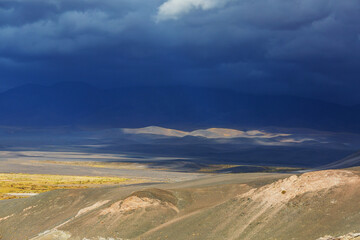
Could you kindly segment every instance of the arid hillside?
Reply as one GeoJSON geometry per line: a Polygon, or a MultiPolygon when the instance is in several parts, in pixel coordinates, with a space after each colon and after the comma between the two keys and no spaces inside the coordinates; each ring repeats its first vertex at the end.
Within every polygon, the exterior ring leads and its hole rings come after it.
{"type": "Polygon", "coordinates": [[[345,236],[339,239],[358,239],[356,232],[360,232],[360,182],[359,169],[355,168],[349,170],[330,170],[306,173],[299,175],[260,173],[217,175],[179,183],[97,188],[93,189],[57,190],[26,199],[0,201],[0,232],[3,240],[55,240],[146,239],[234,239],[249,240],[329,239],[337,239],[329,236],[345,236]]]}

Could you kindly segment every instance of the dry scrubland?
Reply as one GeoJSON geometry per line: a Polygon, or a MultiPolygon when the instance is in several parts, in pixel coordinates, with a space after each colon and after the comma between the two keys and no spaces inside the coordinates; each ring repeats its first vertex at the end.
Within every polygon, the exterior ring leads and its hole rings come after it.
{"type": "Polygon", "coordinates": [[[109,162],[89,161],[52,161],[48,160],[46,161],[32,161],[35,163],[42,163],[51,164],[62,165],[79,166],[83,166],[97,168],[104,168],[123,169],[141,169],[146,168],[146,166],[142,164],[123,162],[109,162]]]}
{"type": "Polygon", "coordinates": [[[358,239],[358,234],[349,234],[360,232],[360,179],[358,167],[353,169],[320,171],[301,174],[249,173],[243,174],[215,174],[193,180],[173,183],[108,187],[80,189],[66,189],[47,192],[25,199],[0,201],[0,232],[4,240],[73,240],[126,239],[151,240],[155,239],[198,240],[204,239],[209,240],[229,239],[234,240],[294,240],[339,239],[330,236],[340,236],[340,240],[358,239]]]}
{"type": "MultiPolygon", "coordinates": [[[[98,186],[100,185],[123,184],[134,183],[136,181],[125,178],[113,177],[101,177],[79,176],[48,175],[44,174],[17,174],[12,173],[8,174],[0,174],[0,200],[17,198],[24,197],[20,195],[10,195],[13,194],[40,193],[49,191],[57,189],[78,189],[98,186]]],[[[137,182],[141,182],[139,179],[137,182]]]]}

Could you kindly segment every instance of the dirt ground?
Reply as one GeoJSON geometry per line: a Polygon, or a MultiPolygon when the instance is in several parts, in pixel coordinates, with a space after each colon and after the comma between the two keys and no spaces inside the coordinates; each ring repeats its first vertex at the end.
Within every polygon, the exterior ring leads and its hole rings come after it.
{"type": "Polygon", "coordinates": [[[206,176],[186,181],[169,183],[115,187],[107,187],[92,189],[56,190],[25,199],[0,201],[0,230],[3,240],[22,240],[26,239],[39,240],[51,239],[55,240],[142,239],[238,239],[263,240],[316,239],[326,236],[344,236],[352,232],[359,232],[360,220],[360,179],[358,169],[349,170],[332,170],[307,173],[300,175],[265,173],[223,174],[206,176]]]}

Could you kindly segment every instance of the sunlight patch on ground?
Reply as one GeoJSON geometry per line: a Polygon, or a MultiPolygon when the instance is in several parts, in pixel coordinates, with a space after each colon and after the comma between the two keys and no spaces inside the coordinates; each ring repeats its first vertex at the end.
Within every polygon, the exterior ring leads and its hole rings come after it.
{"type": "Polygon", "coordinates": [[[101,177],[79,176],[52,175],[42,174],[19,174],[9,173],[11,174],[0,173],[0,200],[27,197],[31,196],[35,194],[49,191],[57,189],[76,189],[100,186],[101,185],[126,184],[140,183],[145,181],[141,180],[133,180],[125,178],[115,177],[101,177]]]}

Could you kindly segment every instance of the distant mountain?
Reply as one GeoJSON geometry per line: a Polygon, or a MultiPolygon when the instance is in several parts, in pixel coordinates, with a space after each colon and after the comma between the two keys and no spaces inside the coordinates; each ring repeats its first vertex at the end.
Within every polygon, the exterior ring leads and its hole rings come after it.
{"type": "Polygon", "coordinates": [[[289,96],[274,96],[245,94],[230,90],[194,87],[132,87],[104,90],[83,83],[69,82],[64,82],[50,86],[28,85],[15,88],[0,94],[0,125],[7,126],[27,126],[32,127],[55,126],[84,126],[105,128],[110,127],[123,127],[127,128],[148,126],[153,125],[184,129],[188,129],[212,127],[226,127],[237,128],[273,126],[282,127],[292,127],[355,132],[360,132],[360,106],[349,107],[321,101],[289,96]]]}
{"type": "Polygon", "coordinates": [[[347,157],[329,164],[322,167],[320,168],[323,169],[334,169],[347,168],[351,167],[360,166],[360,152],[355,153],[347,157]]]}
{"type": "Polygon", "coordinates": [[[124,128],[123,131],[126,134],[147,134],[163,136],[172,137],[180,137],[191,136],[207,138],[214,139],[221,139],[244,138],[253,138],[266,139],[280,137],[285,137],[293,135],[289,134],[278,133],[274,134],[272,133],[268,133],[264,131],[256,130],[242,131],[234,129],[218,128],[200,129],[189,132],[182,131],[178,130],[154,126],[148,126],[150,127],[138,128],[124,128]]]}

